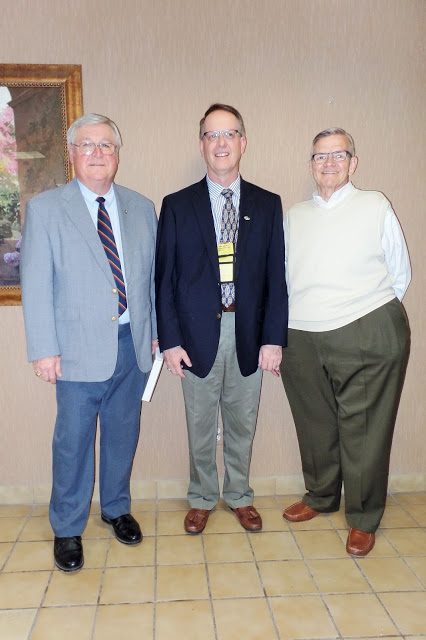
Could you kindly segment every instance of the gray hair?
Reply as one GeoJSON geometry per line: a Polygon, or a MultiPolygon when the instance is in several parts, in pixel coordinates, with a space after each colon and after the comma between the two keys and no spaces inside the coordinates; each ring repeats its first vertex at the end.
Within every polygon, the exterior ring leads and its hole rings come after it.
{"type": "Polygon", "coordinates": [[[111,129],[114,135],[116,148],[119,149],[122,145],[122,141],[120,133],[116,124],[107,117],[99,114],[90,113],[80,117],[72,123],[67,132],[67,144],[74,144],[76,139],[78,129],[85,126],[103,124],[107,124],[111,129]]]}
{"type": "Polygon", "coordinates": [[[238,130],[241,136],[244,137],[246,136],[244,122],[242,117],[239,111],[235,108],[230,105],[223,104],[219,103],[215,103],[210,106],[205,113],[203,117],[200,121],[199,130],[199,135],[200,141],[203,137],[204,131],[204,126],[205,120],[207,116],[216,111],[225,111],[235,116],[238,122],[238,130]]]}
{"type": "Polygon", "coordinates": [[[355,146],[354,141],[351,135],[343,129],[337,127],[333,127],[324,130],[317,134],[313,140],[312,145],[312,152],[313,154],[313,149],[316,144],[320,139],[333,135],[342,135],[346,137],[349,143],[349,151],[352,155],[352,157],[355,156],[355,146]]]}

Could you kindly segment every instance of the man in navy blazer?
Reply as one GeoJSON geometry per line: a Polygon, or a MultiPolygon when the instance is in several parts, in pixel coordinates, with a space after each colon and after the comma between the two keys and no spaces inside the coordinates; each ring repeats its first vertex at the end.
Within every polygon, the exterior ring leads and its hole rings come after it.
{"type": "Polygon", "coordinates": [[[156,299],[159,342],[168,370],[182,379],[188,430],[190,462],[190,479],[188,499],[191,508],[183,522],[187,533],[200,533],[205,527],[210,513],[219,499],[219,486],[215,459],[218,410],[220,404],[223,424],[225,471],[223,497],[244,528],[250,531],[259,531],[262,526],[261,517],[253,506],[253,492],[249,485],[249,471],[263,371],[270,371],[277,376],[287,333],[287,296],[284,272],[284,250],[281,202],[279,196],[244,181],[239,174],[239,164],[246,147],[245,127],[240,113],[230,105],[214,104],[206,112],[200,123],[200,152],[207,165],[207,176],[200,182],[164,198],[159,223],[156,260],[156,299]]]}
{"type": "Polygon", "coordinates": [[[57,566],[64,571],[75,571],[84,565],[81,535],[86,525],[94,483],[94,446],[97,415],[100,423],[100,449],[99,482],[102,520],[112,526],[117,539],[124,544],[136,544],[143,539],[139,525],[130,513],[130,475],[139,433],[141,398],[157,341],[154,295],[154,267],[157,220],[153,204],[142,195],[113,183],[118,166],[121,136],[114,122],[104,116],[89,114],[75,121],[68,130],[68,151],[77,177],[69,183],[37,195],[27,205],[23,235],[21,268],[22,298],[29,359],[38,378],[56,385],[57,416],[53,441],[53,483],[50,507],[50,521],[55,534],[54,555],[57,566]]]}

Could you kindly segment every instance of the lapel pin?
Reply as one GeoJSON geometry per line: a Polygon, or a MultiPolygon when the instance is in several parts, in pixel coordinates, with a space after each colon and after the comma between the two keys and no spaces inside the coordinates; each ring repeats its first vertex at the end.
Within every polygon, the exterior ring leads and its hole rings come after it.
{"type": "Polygon", "coordinates": [[[127,214],[128,212],[126,208],[124,211],[124,214],[127,214]]]}
{"type": "Polygon", "coordinates": [[[244,216],[244,220],[245,220],[249,221],[250,219],[250,217],[248,216],[244,216]]]}

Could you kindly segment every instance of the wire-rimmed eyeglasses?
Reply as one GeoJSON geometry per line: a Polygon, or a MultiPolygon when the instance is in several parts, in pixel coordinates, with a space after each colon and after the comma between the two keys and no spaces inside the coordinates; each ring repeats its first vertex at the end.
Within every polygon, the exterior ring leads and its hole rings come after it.
{"type": "Polygon", "coordinates": [[[226,129],[228,130],[216,131],[210,131],[204,132],[203,137],[206,138],[208,142],[213,142],[218,140],[221,134],[227,140],[231,141],[236,139],[237,135],[241,135],[240,131],[233,129],[226,129]]]}
{"type": "Polygon", "coordinates": [[[318,164],[322,164],[326,162],[330,155],[334,162],[343,162],[348,158],[346,157],[352,158],[352,154],[346,150],[339,150],[339,151],[319,153],[316,153],[312,155],[311,159],[314,163],[318,164]]]}
{"type": "Polygon", "coordinates": [[[71,143],[71,146],[77,147],[80,154],[83,155],[92,155],[98,146],[103,155],[113,155],[116,149],[116,145],[106,142],[102,142],[96,143],[88,141],[83,142],[78,144],[71,143]]]}

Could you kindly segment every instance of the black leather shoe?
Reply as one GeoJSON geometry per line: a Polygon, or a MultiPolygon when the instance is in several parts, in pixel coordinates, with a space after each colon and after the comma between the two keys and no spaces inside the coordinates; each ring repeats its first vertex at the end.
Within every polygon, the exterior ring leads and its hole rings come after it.
{"type": "Polygon", "coordinates": [[[76,571],[82,567],[84,562],[83,551],[81,540],[81,536],[63,537],[54,537],[54,557],[56,566],[63,571],[68,572],[76,571]]]}
{"type": "Polygon", "coordinates": [[[131,514],[122,515],[116,518],[110,519],[101,514],[101,517],[103,521],[109,524],[113,527],[114,533],[117,540],[125,544],[130,545],[139,544],[142,540],[142,533],[138,523],[131,514]]]}

